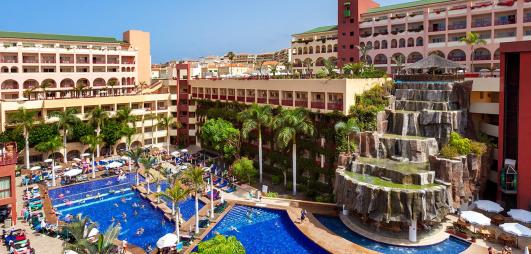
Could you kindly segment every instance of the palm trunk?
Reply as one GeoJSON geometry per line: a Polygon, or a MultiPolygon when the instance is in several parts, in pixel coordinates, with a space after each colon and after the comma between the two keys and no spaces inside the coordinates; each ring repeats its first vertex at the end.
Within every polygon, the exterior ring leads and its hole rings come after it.
{"type": "Polygon", "coordinates": [[[67,130],[65,130],[67,129],[63,130],[63,141],[64,157],[63,155],[64,159],[64,162],[67,163],[67,130]]]}
{"type": "Polygon", "coordinates": [[[347,147],[348,155],[352,154],[350,152],[350,137],[349,139],[350,134],[347,134],[347,147]]]}
{"type": "Polygon", "coordinates": [[[30,169],[29,151],[29,131],[27,131],[26,127],[24,127],[24,131],[25,147],[25,160],[26,168],[29,169],[30,169]]]}
{"type": "Polygon", "coordinates": [[[95,175],[96,170],[95,161],[95,156],[93,152],[92,154],[92,177],[93,179],[96,178],[96,173],[95,175]]]}
{"type": "Polygon", "coordinates": [[[146,183],[147,193],[150,194],[149,180],[149,176],[145,175],[147,176],[146,179],[146,183]]]}
{"type": "Polygon", "coordinates": [[[171,128],[167,127],[167,138],[166,136],[167,140],[167,151],[169,154],[170,150],[170,135],[169,131],[170,129],[171,128]]]}
{"type": "MultiPolygon", "coordinates": [[[[98,157],[99,159],[100,155],[100,144],[97,144],[96,149],[96,157],[98,157]]],[[[97,135],[95,136],[99,137],[101,131],[99,122],[97,128],[96,133],[97,135]]]]}
{"type": "Polygon", "coordinates": [[[292,146],[292,157],[293,163],[292,161],[293,179],[293,195],[295,196],[297,193],[296,187],[297,185],[296,176],[297,178],[297,170],[296,153],[296,145],[295,138],[294,138],[292,146]]]}
{"type": "Polygon", "coordinates": [[[213,181],[212,172],[210,172],[210,189],[211,193],[210,198],[211,203],[210,201],[211,214],[210,217],[213,218],[214,218],[214,205],[213,192],[214,188],[213,185],[213,181]]]}
{"type": "Polygon", "coordinates": [[[138,187],[140,183],[139,182],[140,178],[139,180],[139,170],[140,169],[136,168],[136,184],[138,187]]]}
{"type": "Polygon", "coordinates": [[[262,140],[261,129],[259,126],[258,131],[258,137],[259,145],[258,143],[259,153],[259,182],[262,183],[263,173],[263,164],[262,159],[263,161],[262,146],[262,140]]]}
{"type": "Polygon", "coordinates": [[[52,186],[55,187],[56,185],[55,169],[55,161],[53,157],[53,150],[52,152],[52,186]]]}
{"type": "MultiPolygon", "coordinates": [[[[196,234],[199,233],[199,216],[198,211],[199,213],[198,202],[198,194],[196,191],[195,196],[195,227],[195,232],[196,234]]],[[[213,196],[213,192],[211,192],[212,197],[213,196]]]]}
{"type": "Polygon", "coordinates": [[[179,216],[180,212],[180,209],[177,205],[177,211],[175,215],[175,224],[176,230],[175,228],[177,239],[177,243],[181,242],[180,241],[180,220],[179,216]]]}
{"type": "Polygon", "coordinates": [[[287,185],[287,172],[285,171],[281,172],[283,173],[284,181],[284,186],[286,189],[287,185]]]}
{"type": "Polygon", "coordinates": [[[146,116],[142,115],[142,145],[145,146],[145,125],[144,123],[145,117],[146,116]]]}

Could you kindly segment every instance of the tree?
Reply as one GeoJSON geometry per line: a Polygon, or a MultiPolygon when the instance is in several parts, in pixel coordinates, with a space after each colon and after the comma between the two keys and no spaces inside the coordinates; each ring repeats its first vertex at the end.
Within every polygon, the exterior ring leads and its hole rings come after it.
{"type": "Polygon", "coordinates": [[[60,136],[55,136],[51,138],[50,139],[50,140],[40,143],[35,146],[35,149],[40,152],[47,153],[51,153],[52,157],[52,186],[56,187],[55,166],[55,162],[54,164],[55,159],[52,154],[56,151],[60,151],[59,150],[63,145],[62,141],[60,136]]]}
{"type": "Polygon", "coordinates": [[[166,136],[167,150],[169,153],[170,149],[170,127],[175,127],[180,128],[180,124],[173,116],[169,115],[165,116],[160,116],[158,119],[158,126],[166,130],[166,136]]]}
{"type": "Polygon", "coordinates": [[[232,76],[232,67],[233,61],[235,57],[235,53],[231,51],[227,53],[227,58],[228,58],[230,63],[229,68],[230,75],[232,76]]]}
{"type": "Polygon", "coordinates": [[[277,71],[278,65],[278,63],[277,63],[275,64],[274,64],[269,67],[270,71],[273,75],[273,77],[275,77],[278,70],[277,71]]]}
{"type": "Polygon", "coordinates": [[[351,77],[357,77],[360,75],[363,68],[363,63],[359,62],[357,63],[353,63],[345,64],[343,67],[343,73],[351,77]]]}
{"type": "Polygon", "coordinates": [[[145,177],[146,182],[146,186],[148,194],[150,193],[150,189],[149,184],[150,183],[149,179],[150,177],[149,170],[155,166],[156,164],[156,160],[155,158],[148,155],[147,156],[143,156],[140,160],[140,162],[144,167],[144,171],[146,175],[146,179],[145,177]]]}
{"type": "Polygon", "coordinates": [[[312,71],[313,61],[311,58],[307,58],[303,61],[303,65],[306,67],[306,74],[312,75],[312,71]]]}
{"type": "Polygon", "coordinates": [[[29,155],[29,131],[33,128],[35,120],[35,112],[27,111],[25,108],[21,107],[13,114],[11,123],[15,124],[17,129],[22,130],[24,138],[25,146],[25,160],[26,168],[28,169],[30,168],[29,155]]]}
{"type": "Polygon", "coordinates": [[[350,118],[347,122],[343,122],[341,121],[337,123],[336,122],[335,128],[336,132],[343,136],[346,136],[347,140],[347,150],[349,155],[351,154],[350,151],[351,146],[350,143],[350,136],[351,134],[359,132],[360,130],[358,126],[357,122],[355,118],[350,118]]]}
{"type": "Polygon", "coordinates": [[[54,117],[58,119],[55,123],[58,127],[58,128],[62,130],[63,145],[64,153],[64,162],[67,163],[67,137],[72,137],[73,128],[77,122],[81,121],[80,120],[77,115],[77,109],[73,108],[68,108],[64,111],[57,111],[50,113],[49,118],[53,118],[54,117]]]}
{"type": "Polygon", "coordinates": [[[47,89],[53,86],[53,84],[51,80],[48,79],[41,82],[40,87],[42,90],[44,94],[45,99],[47,99],[47,89]]]}
{"type": "Polygon", "coordinates": [[[106,121],[106,124],[102,127],[101,132],[101,136],[103,140],[108,146],[112,148],[117,142],[125,136],[124,133],[124,128],[123,130],[124,125],[112,119],[113,120],[106,121]]]}
{"type": "Polygon", "coordinates": [[[296,181],[297,173],[296,150],[296,144],[297,136],[301,134],[308,135],[313,135],[314,131],[314,127],[308,116],[307,111],[301,108],[295,109],[283,109],[280,114],[275,120],[274,125],[274,129],[278,130],[276,137],[276,141],[280,148],[286,148],[291,142],[292,146],[292,159],[293,181],[293,195],[296,195],[296,181]]]}
{"type": "Polygon", "coordinates": [[[180,234],[179,230],[180,222],[180,209],[178,205],[176,206],[178,203],[187,199],[189,194],[189,190],[182,188],[181,184],[180,182],[176,182],[171,188],[166,189],[166,191],[164,192],[157,193],[158,196],[162,196],[167,198],[168,199],[172,202],[172,212],[175,216],[175,230],[177,237],[177,239],[180,239],[180,234]]]}
{"type": "Polygon", "coordinates": [[[256,170],[253,164],[253,161],[249,159],[246,157],[242,157],[234,162],[232,165],[233,173],[235,176],[241,179],[247,179],[250,186],[251,183],[251,179],[256,175],[256,170]]]}
{"type": "MultiPolygon", "coordinates": [[[[106,111],[104,110],[99,106],[96,107],[86,114],[86,118],[88,119],[88,123],[96,127],[96,136],[100,136],[101,131],[104,124],[109,117],[106,111]]],[[[100,158],[100,147],[98,144],[96,151],[96,156],[100,158]]]]}
{"type": "Polygon", "coordinates": [[[357,47],[362,57],[361,56],[361,61],[366,64],[369,64],[367,60],[368,53],[371,49],[372,51],[372,46],[366,45],[358,45],[355,47],[357,47]]]}
{"type": "Polygon", "coordinates": [[[91,151],[92,157],[92,162],[91,160],[92,168],[92,178],[96,178],[95,171],[96,173],[95,158],[95,151],[99,146],[103,144],[103,140],[101,136],[93,135],[95,134],[91,134],[81,138],[81,143],[88,145],[91,151]]]}
{"type": "Polygon", "coordinates": [[[127,152],[130,148],[132,141],[132,137],[136,132],[136,128],[131,127],[125,124],[123,124],[121,129],[120,132],[123,135],[121,136],[125,136],[126,140],[126,150],[127,152]]]}
{"type": "Polygon", "coordinates": [[[126,156],[130,158],[130,163],[134,163],[134,168],[136,175],[136,184],[138,187],[139,183],[139,162],[143,155],[143,153],[142,149],[138,147],[138,148],[126,151],[125,154],[126,156]]]}
{"type": "Polygon", "coordinates": [[[290,74],[291,73],[292,65],[293,67],[292,63],[286,60],[286,62],[285,60],[282,64],[285,66],[286,72],[286,74],[290,74]]]}
{"type": "Polygon", "coordinates": [[[136,116],[132,114],[132,109],[129,107],[125,107],[123,108],[118,110],[116,116],[117,121],[121,123],[123,123],[129,125],[133,127],[137,127],[136,126],[137,117],[136,116]]]}
{"type": "Polygon", "coordinates": [[[76,85],[73,89],[73,93],[74,92],[76,97],[81,97],[83,94],[83,92],[87,86],[87,85],[80,80],[81,81],[78,81],[76,85]]]}
{"type": "MultiPolygon", "coordinates": [[[[203,177],[204,170],[200,167],[194,166],[192,166],[184,172],[184,178],[186,183],[190,186],[195,197],[195,234],[199,233],[199,212],[198,199],[199,193],[204,186],[205,184],[203,177]]],[[[213,193],[210,194],[213,195],[213,193]]]]}
{"type": "Polygon", "coordinates": [[[466,36],[461,38],[460,41],[466,43],[470,48],[470,52],[472,52],[471,59],[471,64],[470,68],[471,72],[475,72],[474,71],[473,67],[475,54],[474,50],[474,47],[478,45],[484,45],[487,43],[486,40],[482,39],[478,33],[472,32],[467,32],[466,36]]]}
{"type": "MultiPolygon", "coordinates": [[[[85,239],[86,236],[80,239],[76,239],[75,244],[67,243],[64,248],[66,250],[72,250],[78,253],[91,254],[111,254],[115,253],[116,246],[114,244],[118,237],[121,231],[121,227],[117,225],[110,225],[104,234],[99,234],[95,242],[91,242],[87,239],[85,239]]],[[[80,224],[85,221],[80,221],[82,222],[76,223],[76,227],[88,233],[91,230],[80,224]]],[[[68,227],[68,224],[64,227],[68,227]]],[[[77,228],[76,231],[80,231],[77,228]]]]}
{"type": "Polygon", "coordinates": [[[227,237],[223,235],[216,235],[215,237],[210,239],[206,241],[200,242],[198,246],[198,254],[245,254],[246,252],[244,247],[241,242],[237,240],[235,236],[231,236],[227,237]]]}
{"type": "Polygon", "coordinates": [[[399,55],[393,56],[391,60],[396,64],[397,69],[397,73],[401,70],[403,65],[405,61],[404,56],[401,54],[397,54],[399,55]]]}
{"type": "Polygon", "coordinates": [[[262,75],[263,65],[264,65],[264,61],[256,61],[257,69],[259,72],[260,76],[262,75]]]}
{"type": "Polygon", "coordinates": [[[238,155],[240,146],[240,131],[233,127],[232,123],[219,118],[215,119],[210,119],[205,122],[201,129],[200,134],[201,139],[206,145],[210,147],[216,151],[221,153],[228,159],[238,155]]]}
{"type": "Polygon", "coordinates": [[[115,79],[110,79],[106,84],[109,88],[110,86],[111,95],[114,95],[114,87],[119,84],[118,83],[115,79]]]}
{"type": "Polygon", "coordinates": [[[335,78],[337,73],[336,74],[335,68],[336,70],[336,65],[331,61],[327,59],[325,60],[324,61],[324,68],[326,71],[329,78],[335,78]]]}
{"type": "Polygon", "coordinates": [[[238,118],[242,123],[242,128],[241,130],[243,138],[248,138],[250,132],[257,130],[258,134],[258,141],[259,163],[259,182],[262,183],[263,172],[263,168],[262,135],[262,127],[269,127],[272,125],[273,119],[272,109],[269,105],[261,106],[255,103],[245,110],[238,114],[238,118]]]}

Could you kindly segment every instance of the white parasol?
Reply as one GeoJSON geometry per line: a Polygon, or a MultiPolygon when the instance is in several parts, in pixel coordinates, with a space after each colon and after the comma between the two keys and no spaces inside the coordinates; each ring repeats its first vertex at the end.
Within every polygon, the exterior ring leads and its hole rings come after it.
{"type": "Polygon", "coordinates": [[[480,213],[473,211],[464,211],[461,213],[461,217],[472,224],[483,226],[487,226],[490,225],[491,221],[491,219],[484,215],[480,213]]]}
{"type": "Polygon", "coordinates": [[[507,214],[516,220],[525,223],[531,223],[531,212],[521,209],[511,209],[507,214]]]}
{"type": "Polygon", "coordinates": [[[92,155],[89,153],[84,153],[79,156],[83,157],[86,157],[92,155]]]}
{"type": "Polygon", "coordinates": [[[179,151],[175,151],[170,154],[174,157],[178,157],[180,154],[180,152],[179,151]]]}
{"type": "Polygon", "coordinates": [[[64,177],[65,176],[71,177],[76,176],[82,173],[82,170],[80,169],[74,169],[70,170],[64,173],[64,177]]]}
{"type": "Polygon", "coordinates": [[[115,161],[111,163],[105,166],[107,168],[117,168],[122,166],[123,164],[119,162],[118,162],[115,161]]]}
{"type": "Polygon", "coordinates": [[[188,150],[187,149],[183,149],[179,152],[184,153],[188,153],[188,150]]]}
{"type": "Polygon", "coordinates": [[[41,166],[34,166],[30,168],[30,171],[40,170],[41,168],[41,166]]]}
{"type": "Polygon", "coordinates": [[[531,229],[528,228],[518,223],[503,223],[505,224],[501,224],[500,227],[504,231],[508,233],[512,234],[516,236],[531,237],[531,229]]]}
{"type": "Polygon", "coordinates": [[[82,160],[79,158],[73,158],[73,160],[77,162],[81,162],[82,160]]]}
{"type": "Polygon", "coordinates": [[[44,160],[45,163],[51,163],[53,160],[51,158],[49,159],[44,160]]]}
{"type": "Polygon", "coordinates": [[[157,248],[162,249],[162,248],[171,247],[175,246],[178,241],[178,239],[177,235],[170,233],[165,235],[158,240],[156,244],[157,248]]]}
{"type": "Polygon", "coordinates": [[[489,200],[478,200],[474,202],[474,204],[477,209],[482,210],[487,212],[491,212],[498,213],[504,210],[499,204],[489,200]]]}

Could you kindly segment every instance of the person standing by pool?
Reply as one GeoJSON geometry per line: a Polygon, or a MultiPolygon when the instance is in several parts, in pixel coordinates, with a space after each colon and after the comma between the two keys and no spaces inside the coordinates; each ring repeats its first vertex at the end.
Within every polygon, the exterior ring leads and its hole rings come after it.
{"type": "Polygon", "coordinates": [[[306,217],[306,210],[304,209],[301,210],[300,221],[301,223],[304,222],[304,221],[306,217]]]}

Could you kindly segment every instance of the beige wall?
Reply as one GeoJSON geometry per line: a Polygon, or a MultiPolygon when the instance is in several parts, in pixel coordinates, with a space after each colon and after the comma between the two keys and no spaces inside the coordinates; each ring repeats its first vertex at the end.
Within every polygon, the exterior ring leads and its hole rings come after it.
{"type": "Polygon", "coordinates": [[[124,41],[130,43],[132,47],[138,50],[138,54],[136,62],[138,73],[138,82],[145,82],[149,84],[151,81],[151,64],[150,41],[150,33],[138,30],[129,30],[123,33],[123,37],[124,41]]]}

